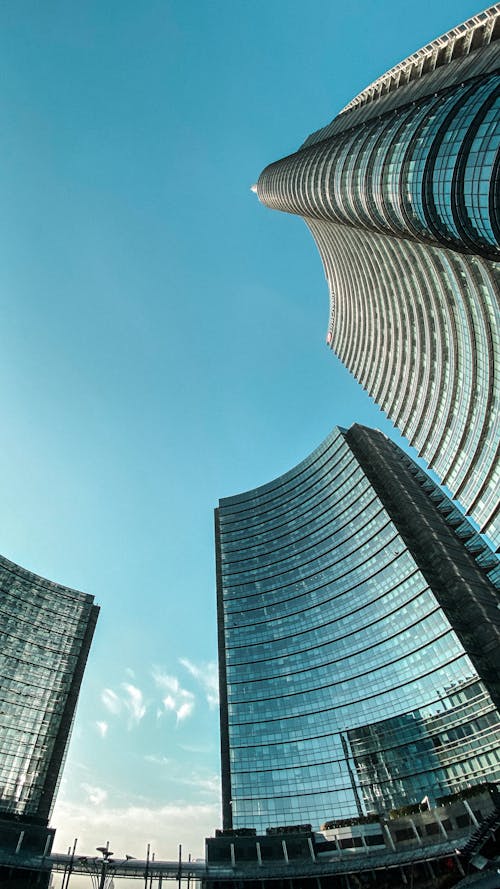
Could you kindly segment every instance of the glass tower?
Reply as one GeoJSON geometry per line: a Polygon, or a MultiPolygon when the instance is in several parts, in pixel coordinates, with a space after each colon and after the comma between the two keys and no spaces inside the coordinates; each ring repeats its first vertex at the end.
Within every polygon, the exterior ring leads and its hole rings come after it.
{"type": "Polygon", "coordinates": [[[2,827],[14,816],[17,822],[48,823],[69,737],[82,678],[99,610],[91,596],[45,580],[0,556],[0,820],[2,827]]]}
{"type": "Polygon", "coordinates": [[[498,548],[500,541],[499,485],[500,411],[500,57],[500,12],[497,4],[449,32],[396,66],[356,97],[329,125],[311,135],[296,153],[265,168],[256,187],[260,200],[269,207],[303,216],[320,250],[330,293],[330,315],[326,342],[445,483],[498,548]]]}
{"type": "Polygon", "coordinates": [[[249,492],[221,500],[215,516],[216,535],[223,798],[223,821],[226,828],[311,824],[315,829],[331,818],[354,817],[444,795],[485,780],[500,781],[499,560],[454,505],[416,464],[380,432],[356,425],[348,431],[338,428],[307,458],[280,478],[249,492]]]}

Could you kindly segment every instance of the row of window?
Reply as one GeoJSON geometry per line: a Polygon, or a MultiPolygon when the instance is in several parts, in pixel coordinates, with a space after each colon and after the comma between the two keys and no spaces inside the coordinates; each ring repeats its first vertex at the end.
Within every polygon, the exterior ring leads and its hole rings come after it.
{"type": "Polygon", "coordinates": [[[500,136],[500,129],[493,118],[486,130],[482,126],[493,101],[499,94],[500,75],[490,74],[478,80],[460,84],[438,95],[430,95],[306,149],[267,168],[259,179],[259,196],[269,206],[303,215],[425,240],[433,240],[460,248],[472,246],[479,252],[499,249],[500,220],[493,202],[487,198],[499,186],[492,174],[500,136]],[[464,175],[471,152],[473,156],[482,155],[474,180],[469,174],[466,188],[464,175]]]}

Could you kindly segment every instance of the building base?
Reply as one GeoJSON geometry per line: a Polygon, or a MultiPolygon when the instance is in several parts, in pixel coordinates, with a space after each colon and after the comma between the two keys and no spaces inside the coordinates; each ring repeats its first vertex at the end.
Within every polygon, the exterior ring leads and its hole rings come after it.
{"type": "Polygon", "coordinates": [[[48,889],[51,881],[51,875],[50,864],[46,869],[40,870],[40,858],[44,859],[50,855],[56,830],[51,828],[42,820],[31,820],[25,817],[1,815],[0,823],[0,889],[22,889],[26,887],[35,886],[39,889],[48,889]],[[36,866],[32,870],[29,866],[31,859],[36,859],[36,866]]]}

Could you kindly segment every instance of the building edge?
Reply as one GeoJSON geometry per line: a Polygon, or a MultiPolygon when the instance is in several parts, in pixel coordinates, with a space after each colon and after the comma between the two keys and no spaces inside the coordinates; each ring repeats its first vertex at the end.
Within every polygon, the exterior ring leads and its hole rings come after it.
{"type": "Polygon", "coordinates": [[[225,645],[224,632],[225,627],[221,559],[220,522],[219,508],[215,508],[214,513],[216,566],[217,623],[219,678],[219,709],[221,760],[222,817],[223,829],[232,829],[231,785],[228,707],[227,686],[226,651],[225,645]]]}

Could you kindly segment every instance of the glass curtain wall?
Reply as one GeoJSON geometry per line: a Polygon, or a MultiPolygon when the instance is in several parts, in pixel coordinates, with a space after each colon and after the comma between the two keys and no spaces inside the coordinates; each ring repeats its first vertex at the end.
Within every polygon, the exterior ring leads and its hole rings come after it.
{"type": "MultiPolygon", "coordinates": [[[[257,827],[311,823],[315,828],[328,819],[355,816],[445,794],[485,778],[500,780],[500,719],[488,689],[405,539],[349,443],[347,432],[337,428],[315,452],[291,471],[267,485],[221,501],[216,516],[224,826],[257,827]]],[[[496,596],[494,586],[486,580],[490,595],[496,596]]]]}
{"type": "Polygon", "coordinates": [[[43,579],[0,557],[0,814],[48,819],[59,779],[84,668],[98,613],[93,597],[43,579]]]}

